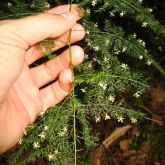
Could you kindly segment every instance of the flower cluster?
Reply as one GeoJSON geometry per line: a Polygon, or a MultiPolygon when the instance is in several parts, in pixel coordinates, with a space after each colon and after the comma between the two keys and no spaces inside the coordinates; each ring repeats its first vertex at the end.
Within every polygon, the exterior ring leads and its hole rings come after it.
{"type": "Polygon", "coordinates": [[[55,149],[54,152],[49,154],[48,157],[49,162],[50,161],[54,160],[56,156],[59,152],[58,149],[55,149]]]}
{"type": "Polygon", "coordinates": [[[97,2],[97,0],[92,0],[91,4],[92,2],[92,6],[96,6],[97,2]]]}

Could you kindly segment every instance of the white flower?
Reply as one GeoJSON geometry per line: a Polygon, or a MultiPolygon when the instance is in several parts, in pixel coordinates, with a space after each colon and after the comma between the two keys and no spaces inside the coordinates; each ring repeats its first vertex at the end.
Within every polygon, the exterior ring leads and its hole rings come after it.
{"type": "Polygon", "coordinates": [[[58,149],[55,149],[53,153],[54,154],[50,153],[48,156],[48,160],[50,161],[53,160],[58,153],[59,153],[58,149]]]}
{"type": "Polygon", "coordinates": [[[110,117],[106,112],[105,116],[105,120],[109,120],[110,118],[110,117]]]}
{"type": "Polygon", "coordinates": [[[139,59],[142,60],[143,58],[142,54],[141,56],[140,54],[139,59]]]}
{"type": "Polygon", "coordinates": [[[63,130],[66,134],[68,130],[67,127],[64,127],[63,130]]]}
{"type": "Polygon", "coordinates": [[[103,88],[104,91],[107,87],[107,84],[104,84],[101,82],[97,85],[103,88]]]}
{"type": "Polygon", "coordinates": [[[133,96],[137,98],[139,98],[140,97],[140,93],[138,92],[136,92],[133,96]]]}
{"type": "Polygon", "coordinates": [[[28,130],[30,130],[34,128],[34,125],[30,125],[26,128],[28,128],[28,130]]]}
{"type": "Polygon", "coordinates": [[[88,68],[92,68],[92,64],[90,63],[88,66],[88,68]]]}
{"type": "Polygon", "coordinates": [[[57,133],[59,137],[64,137],[65,136],[65,132],[61,132],[57,133]]]}
{"type": "Polygon", "coordinates": [[[111,17],[115,16],[113,12],[109,12],[109,13],[111,17]]]}
{"type": "Polygon", "coordinates": [[[46,8],[50,8],[50,4],[47,2],[46,1],[45,6],[46,8]]]}
{"type": "Polygon", "coordinates": [[[41,139],[45,139],[45,134],[46,133],[42,132],[38,135],[41,139]]]}
{"type": "Polygon", "coordinates": [[[161,46],[158,47],[158,48],[161,53],[163,50],[161,46]]]}
{"type": "Polygon", "coordinates": [[[90,9],[87,9],[86,12],[88,14],[92,13],[91,12],[90,9]]]}
{"type": "Polygon", "coordinates": [[[131,119],[131,123],[136,123],[137,121],[137,119],[132,117],[129,119],[131,119]]]}
{"type": "Polygon", "coordinates": [[[143,40],[139,39],[138,38],[138,42],[143,46],[145,46],[145,42],[143,40]]]}
{"type": "Polygon", "coordinates": [[[96,123],[101,121],[101,120],[100,116],[99,116],[95,117],[95,119],[96,123]]]}
{"type": "Polygon", "coordinates": [[[90,41],[86,44],[91,47],[91,43],[90,41]]]}
{"type": "Polygon", "coordinates": [[[128,69],[128,65],[123,63],[122,62],[121,67],[124,69],[128,69]]]}
{"type": "Polygon", "coordinates": [[[120,14],[121,17],[123,17],[125,13],[125,12],[122,11],[120,14]]]}
{"type": "Polygon", "coordinates": [[[147,27],[148,23],[147,22],[143,22],[142,25],[142,27],[147,27]]]}
{"type": "Polygon", "coordinates": [[[96,46],[92,48],[96,51],[99,51],[100,47],[99,49],[99,46],[96,46]]]}
{"type": "Polygon", "coordinates": [[[108,6],[108,2],[105,2],[104,6],[108,6]]]}
{"type": "Polygon", "coordinates": [[[42,117],[45,113],[47,109],[45,108],[39,113],[39,117],[40,115],[42,117]]]}
{"type": "Polygon", "coordinates": [[[151,8],[147,9],[151,12],[153,12],[153,9],[151,8]]]}
{"type": "Polygon", "coordinates": [[[137,0],[141,3],[142,3],[143,0],[137,0]]]}
{"type": "Polygon", "coordinates": [[[108,99],[110,102],[114,102],[115,101],[115,97],[111,95],[108,97],[108,99]]]}
{"type": "Polygon", "coordinates": [[[33,144],[33,148],[35,148],[35,149],[40,147],[39,143],[38,142],[34,142],[33,144]]]}
{"type": "Polygon", "coordinates": [[[104,57],[104,62],[108,63],[107,62],[110,60],[106,57],[104,57]]]}
{"type": "Polygon", "coordinates": [[[22,142],[22,138],[21,137],[18,141],[18,145],[19,143],[21,146],[22,142]]]}
{"type": "Polygon", "coordinates": [[[144,40],[139,39],[138,38],[138,41],[141,45],[143,41],[144,40]]]}
{"type": "Polygon", "coordinates": [[[88,59],[89,57],[89,55],[85,54],[85,58],[88,59]]]}
{"type": "Polygon", "coordinates": [[[86,89],[81,89],[81,90],[84,94],[86,91],[86,89]]]}
{"type": "Polygon", "coordinates": [[[120,52],[120,49],[119,51],[116,51],[115,53],[117,56],[120,52]]]}
{"type": "Polygon", "coordinates": [[[8,2],[7,5],[9,7],[13,6],[11,5],[13,4],[8,2]]]}
{"type": "Polygon", "coordinates": [[[94,27],[98,27],[98,24],[96,23],[95,22],[94,27]]]}
{"type": "Polygon", "coordinates": [[[27,131],[25,130],[23,130],[23,134],[26,136],[27,135],[27,131]]]}
{"type": "Polygon", "coordinates": [[[57,148],[54,152],[54,155],[57,155],[58,154],[58,150],[57,148]]]}
{"type": "Polygon", "coordinates": [[[143,40],[142,42],[142,46],[146,47],[145,46],[146,44],[143,40]]]}
{"type": "Polygon", "coordinates": [[[124,47],[122,50],[123,53],[127,51],[127,47],[124,47]]]}
{"type": "Polygon", "coordinates": [[[109,45],[110,42],[109,39],[106,39],[105,44],[108,45],[109,45]]]}
{"type": "Polygon", "coordinates": [[[122,123],[124,119],[123,116],[118,116],[117,118],[118,122],[121,122],[122,123]]]}
{"type": "Polygon", "coordinates": [[[95,58],[93,58],[93,61],[97,61],[97,59],[95,58]]]}
{"type": "Polygon", "coordinates": [[[44,130],[48,130],[49,127],[46,125],[44,126],[44,130]]]}
{"type": "Polygon", "coordinates": [[[35,6],[35,3],[33,3],[29,6],[32,8],[36,7],[35,6]]]}
{"type": "Polygon", "coordinates": [[[137,36],[134,32],[133,37],[134,38],[138,37],[137,36]]]}
{"type": "Polygon", "coordinates": [[[149,66],[153,63],[149,60],[147,60],[146,64],[149,66]]]}
{"type": "Polygon", "coordinates": [[[67,131],[67,127],[65,127],[64,126],[63,131],[59,132],[60,133],[57,133],[59,137],[62,137],[66,135],[67,131]]]}
{"type": "Polygon", "coordinates": [[[54,155],[53,154],[49,154],[48,157],[49,162],[50,161],[54,159],[54,155]]]}
{"type": "Polygon", "coordinates": [[[97,2],[97,0],[92,0],[92,6],[96,6],[97,2]]]}

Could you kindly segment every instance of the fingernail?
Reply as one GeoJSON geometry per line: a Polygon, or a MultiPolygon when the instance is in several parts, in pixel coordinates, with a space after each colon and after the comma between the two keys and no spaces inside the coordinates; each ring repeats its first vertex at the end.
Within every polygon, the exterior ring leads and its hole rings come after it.
{"type": "Polygon", "coordinates": [[[72,21],[79,18],[77,16],[75,13],[71,12],[67,12],[60,14],[67,20],[72,21]]]}
{"type": "Polygon", "coordinates": [[[72,72],[69,68],[67,71],[68,78],[70,83],[74,82],[73,81],[73,77],[72,72]]]}
{"type": "Polygon", "coordinates": [[[72,12],[76,14],[80,20],[83,16],[84,14],[84,9],[80,7],[76,7],[78,8],[75,8],[72,12]]]}

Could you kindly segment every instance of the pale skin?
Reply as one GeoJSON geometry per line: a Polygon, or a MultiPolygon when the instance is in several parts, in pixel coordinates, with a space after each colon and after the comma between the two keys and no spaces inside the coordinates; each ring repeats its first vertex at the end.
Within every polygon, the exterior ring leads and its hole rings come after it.
{"type": "MultiPolygon", "coordinates": [[[[70,68],[70,62],[69,51],[68,49],[53,59],[45,63],[30,69],[29,65],[42,57],[42,53],[36,49],[36,44],[48,38],[55,38],[59,40],[63,40],[65,42],[58,42],[54,46],[54,50],[60,49],[66,45],[69,35],[69,30],[73,29],[71,40],[72,43],[83,39],[85,35],[83,27],[80,24],[76,23],[81,17],[77,6],[75,5],[72,6],[72,12],[69,12],[69,5],[62,5],[40,14],[19,19],[0,21],[0,155],[14,146],[22,135],[24,130],[27,126],[35,121],[41,111],[57,104],[63,100],[70,92],[71,88],[72,76],[70,68]],[[39,88],[56,79],[54,83],[44,88],[39,88]]],[[[78,65],[83,61],[84,53],[81,47],[77,46],[72,46],[73,65],[76,67],[78,65]]]]}

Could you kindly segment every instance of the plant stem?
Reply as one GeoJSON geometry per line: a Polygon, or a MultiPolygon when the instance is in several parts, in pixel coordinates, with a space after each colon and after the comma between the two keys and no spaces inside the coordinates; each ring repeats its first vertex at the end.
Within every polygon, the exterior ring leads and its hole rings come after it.
{"type": "MultiPolygon", "coordinates": [[[[72,56],[71,43],[71,39],[72,31],[70,28],[69,35],[69,39],[68,44],[69,48],[70,60],[70,66],[72,74],[72,90],[73,106],[72,104],[73,108],[73,121],[74,137],[74,164],[76,165],[77,163],[77,150],[76,135],[76,104],[75,95],[75,91],[74,76],[75,78],[74,73],[73,61],[72,56]]],[[[69,0],[68,3],[69,5],[70,3],[69,11],[71,11],[72,5],[72,0],[69,0]]]]}

